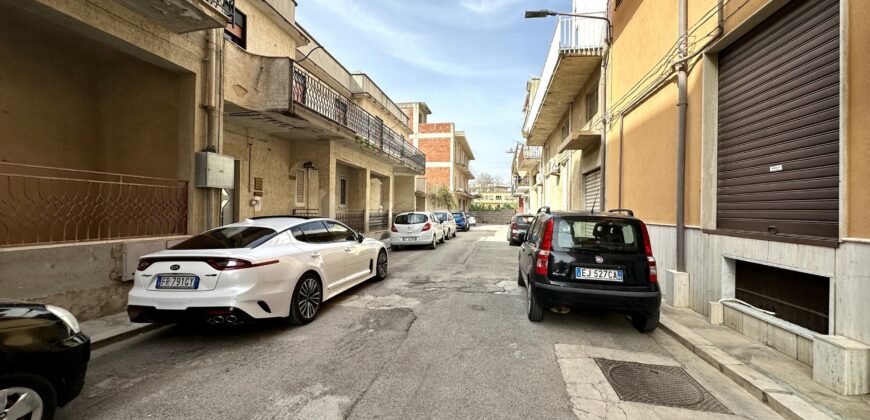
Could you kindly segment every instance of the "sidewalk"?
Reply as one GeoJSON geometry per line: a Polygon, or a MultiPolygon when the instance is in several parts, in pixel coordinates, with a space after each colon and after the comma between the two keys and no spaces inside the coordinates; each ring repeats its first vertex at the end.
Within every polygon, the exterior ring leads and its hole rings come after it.
{"type": "Polygon", "coordinates": [[[710,325],[702,315],[687,309],[677,309],[663,304],[660,328],[673,336],[689,349],[785,417],[799,419],[844,418],[870,418],[870,395],[856,396],[843,396],[813,381],[812,368],[769,347],[754,341],[728,327],[710,325]]]}
{"type": "Polygon", "coordinates": [[[164,326],[160,324],[131,323],[126,312],[122,312],[94,319],[80,323],[82,331],[91,338],[91,349],[95,350],[106,346],[144,333],[164,326]]]}

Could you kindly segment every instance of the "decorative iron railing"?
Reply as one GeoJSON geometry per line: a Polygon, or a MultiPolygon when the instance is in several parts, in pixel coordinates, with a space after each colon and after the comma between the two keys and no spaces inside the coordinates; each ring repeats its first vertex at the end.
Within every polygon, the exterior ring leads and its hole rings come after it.
{"type": "Polygon", "coordinates": [[[364,228],[364,210],[356,210],[340,209],[336,211],[336,215],[335,219],[343,223],[349,227],[359,232],[363,232],[364,228]]]}
{"type": "Polygon", "coordinates": [[[188,185],[186,181],[31,165],[0,163],[0,246],[13,246],[187,234],[188,185]]]}
{"type": "Polygon", "coordinates": [[[292,216],[309,217],[320,217],[320,209],[306,209],[296,208],[292,210],[292,216]]]}
{"type": "Polygon", "coordinates": [[[403,165],[420,174],[425,173],[425,155],[417,148],[405,140],[403,136],[386,126],[381,119],[372,115],[335,90],[303,68],[294,64],[292,80],[292,98],[295,103],[306,107],[316,113],[346,127],[356,133],[358,142],[381,152],[397,160],[403,165]]]}
{"type": "Polygon", "coordinates": [[[521,145],[519,151],[517,158],[517,163],[519,167],[524,168],[529,165],[536,165],[540,161],[542,154],[542,147],[538,146],[521,145]]]}
{"type": "Polygon", "coordinates": [[[371,231],[386,230],[389,225],[389,214],[385,212],[370,212],[369,217],[369,230],[371,231]]]}
{"type": "Polygon", "coordinates": [[[224,15],[225,15],[229,18],[231,23],[234,22],[235,6],[235,0],[203,0],[212,6],[217,9],[222,11],[224,15]]]}

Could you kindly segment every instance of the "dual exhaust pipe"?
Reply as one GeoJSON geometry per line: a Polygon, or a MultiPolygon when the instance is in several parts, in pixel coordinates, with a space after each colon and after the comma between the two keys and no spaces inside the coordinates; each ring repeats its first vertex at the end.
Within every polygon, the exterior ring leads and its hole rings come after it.
{"type": "Polygon", "coordinates": [[[229,325],[239,325],[245,322],[239,318],[235,315],[228,315],[226,316],[216,315],[214,316],[210,316],[206,318],[206,323],[213,325],[220,325],[225,323],[229,325]]]}

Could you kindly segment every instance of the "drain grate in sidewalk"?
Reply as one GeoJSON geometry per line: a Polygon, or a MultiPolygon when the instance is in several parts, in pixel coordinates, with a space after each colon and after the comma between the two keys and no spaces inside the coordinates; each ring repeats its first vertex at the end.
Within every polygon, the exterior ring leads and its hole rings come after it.
{"type": "Polygon", "coordinates": [[[733,414],[685,371],[681,367],[672,366],[656,365],[596,358],[595,360],[621,400],[642,403],[726,414],[733,414]]]}

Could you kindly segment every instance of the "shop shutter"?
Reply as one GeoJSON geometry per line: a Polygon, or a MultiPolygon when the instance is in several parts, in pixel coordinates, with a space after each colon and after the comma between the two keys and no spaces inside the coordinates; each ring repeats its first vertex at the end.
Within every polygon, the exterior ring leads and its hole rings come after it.
{"type": "Polygon", "coordinates": [[[792,1],[719,54],[717,229],[767,234],[771,239],[793,237],[816,239],[834,239],[838,237],[839,161],[839,5],[837,0],[792,1]]]}
{"type": "Polygon", "coordinates": [[[600,169],[596,169],[585,174],[583,178],[584,180],[584,206],[586,210],[600,210],[601,208],[600,192],[601,184],[601,173],[600,169]]]}

